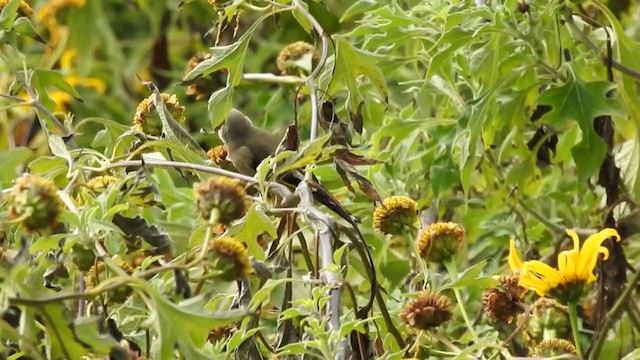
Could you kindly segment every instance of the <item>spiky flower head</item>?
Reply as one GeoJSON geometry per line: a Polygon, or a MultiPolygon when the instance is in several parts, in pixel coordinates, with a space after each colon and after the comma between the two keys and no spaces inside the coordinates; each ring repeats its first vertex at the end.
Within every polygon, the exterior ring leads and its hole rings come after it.
{"type": "Polygon", "coordinates": [[[575,346],[569,341],[564,339],[550,339],[541,341],[533,350],[532,355],[538,357],[554,357],[569,354],[576,355],[577,353],[575,346]]]}
{"type": "Polygon", "coordinates": [[[237,180],[225,177],[217,177],[208,179],[196,186],[195,193],[196,205],[203,218],[209,221],[217,222],[226,225],[242,217],[247,212],[248,206],[246,198],[246,193],[240,182],[237,180]]]}
{"type": "Polygon", "coordinates": [[[403,196],[392,196],[383,200],[383,203],[374,210],[373,222],[373,226],[376,231],[381,232],[385,234],[398,235],[402,234],[405,229],[413,226],[417,219],[417,203],[409,197],[403,196]]]}
{"type": "Polygon", "coordinates": [[[412,327],[417,329],[424,330],[434,328],[451,319],[452,315],[451,302],[447,296],[430,291],[424,291],[417,294],[416,298],[408,301],[403,307],[400,314],[401,320],[412,327]]]}
{"type": "Polygon", "coordinates": [[[517,276],[499,276],[499,287],[487,290],[484,295],[483,300],[483,308],[486,315],[494,321],[499,321],[509,323],[520,313],[524,312],[524,308],[519,304],[522,297],[526,294],[527,290],[518,285],[519,280],[517,276]]]}
{"type": "Polygon", "coordinates": [[[303,41],[298,41],[285,46],[280,52],[276,61],[277,66],[283,75],[294,75],[299,68],[309,72],[311,71],[312,62],[317,62],[318,58],[318,55],[313,45],[303,41]]]}
{"type": "Polygon", "coordinates": [[[421,256],[427,260],[435,262],[441,262],[451,257],[456,253],[460,243],[464,236],[465,232],[461,225],[451,222],[437,222],[428,226],[421,231],[416,245],[417,249],[421,256]]]}
{"type": "MultiPolygon", "coordinates": [[[[149,136],[158,137],[162,135],[163,125],[156,111],[154,111],[153,94],[139,103],[133,119],[133,129],[149,136]]],[[[184,113],[185,109],[178,101],[176,95],[170,95],[165,93],[161,93],[160,96],[171,116],[179,123],[184,123],[186,119],[184,113]]]]}
{"type": "MultiPolygon", "coordinates": [[[[34,12],[30,5],[25,1],[23,0],[20,3],[18,11],[18,15],[23,16],[30,18],[31,18],[34,12]]],[[[0,9],[2,9],[12,0],[0,0],[0,9]]]]}
{"type": "Polygon", "coordinates": [[[212,241],[209,247],[209,256],[210,264],[213,269],[213,276],[225,281],[232,281],[244,279],[252,272],[252,269],[247,251],[243,243],[233,238],[226,237],[212,241]]]}
{"type": "Polygon", "coordinates": [[[9,219],[19,221],[27,232],[31,233],[36,231],[40,232],[53,229],[58,223],[60,215],[63,210],[63,202],[57,194],[58,189],[52,181],[43,178],[38,175],[30,175],[26,174],[15,181],[14,187],[9,199],[9,219]]]}
{"type": "Polygon", "coordinates": [[[227,158],[228,154],[225,145],[219,145],[210,149],[207,153],[209,159],[214,163],[220,166],[226,162],[228,162],[227,158]]]}

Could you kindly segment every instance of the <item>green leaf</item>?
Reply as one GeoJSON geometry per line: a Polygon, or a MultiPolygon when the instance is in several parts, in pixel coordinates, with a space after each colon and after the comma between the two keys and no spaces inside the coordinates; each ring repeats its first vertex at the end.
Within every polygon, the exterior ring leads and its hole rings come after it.
{"type": "Polygon", "coordinates": [[[31,86],[35,89],[40,98],[40,100],[47,108],[52,109],[55,107],[55,103],[48,97],[46,90],[46,86],[52,86],[70,95],[77,100],[81,100],[80,96],[72,85],[67,82],[61,72],[57,71],[42,69],[33,70],[32,82],[31,86]]]}
{"type": "Polygon", "coordinates": [[[63,314],[68,313],[63,303],[48,303],[43,305],[39,308],[39,312],[45,324],[46,330],[47,354],[47,358],[52,359],[79,359],[88,352],[77,340],[70,326],[70,322],[65,319],[63,314]]]}
{"type": "Polygon", "coordinates": [[[66,160],[68,167],[69,173],[73,167],[74,161],[72,156],[68,150],[61,136],[56,134],[50,134],[49,138],[48,140],[51,152],[55,155],[61,158],[66,160]]]}
{"type": "Polygon", "coordinates": [[[12,181],[20,175],[18,169],[18,167],[23,165],[26,160],[32,155],[32,150],[25,147],[20,147],[0,152],[0,187],[5,188],[12,186],[12,181]]]}
{"type": "Polygon", "coordinates": [[[265,233],[272,238],[277,237],[277,231],[270,218],[266,215],[261,207],[256,203],[254,203],[243,220],[238,231],[235,235],[236,239],[243,241],[248,247],[249,255],[253,256],[258,260],[265,260],[265,253],[261,246],[257,242],[259,235],[265,233]]]}
{"type": "Polygon", "coordinates": [[[375,56],[364,51],[354,48],[344,37],[338,37],[335,39],[336,45],[336,62],[334,73],[330,88],[326,91],[331,94],[337,90],[340,83],[344,82],[352,95],[358,94],[357,78],[362,75],[369,79],[374,86],[385,101],[388,99],[388,91],[386,81],[382,71],[375,65],[378,60],[375,56]]]}
{"type": "Polygon", "coordinates": [[[152,300],[147,302],[150,309],[154,309],[151,319],[155,325],[159,338],[155,345],[153,358],[163,360],[174,360],[174,344],[179,344],[181,349],[193,355],[201,356],[203,360],[208,358],[196,350],[204,345],[208,334],[211,329],[228,325],[239,321],[249,314],[246,310],[232,310],[224,312],[205,314],[192,312],[179,305],[174,304],[165,299],[163,295],[148,288],[152,300]]]}
{"type": "Polygon", "coordinates": [[[41,37],[35,29],[32,22],[26,17],[19,17],[15,22],[13,26],[13,30],[18,34],[34,39],[46,45],[46,41],[41,37]]]}
{"type": "Polygon", "coordinates": [[[613,99],[607,97],[607,93],[615,87],[607,82],[591,82],[587,83],[577,78],[572,78],[561,86],[549,89],[540,95],[539,104],[552,106],[552,110],[543,117],[544,121],[557,128],[561,128],[571,121],[577,121],[582,133],[582,139],[580,143],[573,147],[572,152],[578,171],[578,180],[581,184],[597,172],[606,154],[606,144],[594,130],[594,119],[599,116],[606,115],[616,115],[620,113],[618,103],[613,99]]]}
{"type": "Polygon", "coordinates": [[[22,0],[12,0],[4,5],[0,14],[0,30],[7,30],[11,28],[18,13],[19,8],[22,0]]]}
{"type": "Polygon", "coordinates": [[[98,355],[108,355],[112,347],[118,345],[114,338],[109,335],[100,333],[102,319],[96,318],[82,318],[74,321],[74,331],[76,338],[84,344],[89,346],[93,354],[98,355]]]}
{"type": "Polygon", "coordinates": [[[485,260],[480,262],[465,270],[457,279],[453,280],[449,283],[444,285],[438,289],[439,292],[443,291],[447,289],[458,288],[462,288],[471,286],[488,287],[493,287],[496,285],[497,281],[491,277],[481,276],[482,271],[489,261],[485,260]]]}
{"type": "Polygon", "coordinates": [[[229,85],[224,88],[218,90],[211,95],[208,102],[208,113],[212,125],[212,129],[216,129],[223,123],[227,116],[233,105],[233,101],[234,85],[229,85]]]}

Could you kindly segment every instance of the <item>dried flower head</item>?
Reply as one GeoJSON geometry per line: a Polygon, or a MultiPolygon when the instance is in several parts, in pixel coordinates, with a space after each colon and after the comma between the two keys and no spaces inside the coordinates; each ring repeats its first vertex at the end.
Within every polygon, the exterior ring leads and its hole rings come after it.
{"type": "Polygon", "coordinates": [[[194,190],[197,208],[204,219],[226,225],[242,217],[247,212],[248,206],[246,198],[246,193],[240,182],[237,180],[225,177],[217,177],[215,178],[210,178],[199,184],[194,190]]]}
{"type": "MultiPolygon", "coordinates": [[[[226,82],[227,69],[220,69],[208,75],[197,78],[190,83],[187,88],[186,95],[190,97],[198,100],[210,95],[216,90],[224,86],[226,82]]],[[[199,64],[207,59],[211,58],[212,54],[195,54],[190,59],[185,70],[185,77],[199,64]]]]}
{"type": "Polygon", "coordinates": [[[209,258],[211,266],[214,270],[214,276],[224,281],[233,281],[247,278],[252,271],[252,269],[246,248],[241,242],[231,238],[221,238],[211,242],[209,249],[209,258]]]}
{"type": "MultiPolygon", "coordinates": [[[[20,16],[24,16],[30,18],[32,17],[34,11],[31,7],[26,1],[22,0],[19,6],[18,13],[20,16]]],[[[2,9],[12,0],[0,0],[0,9],[2,9]]]]}
{"type": "Polygon", "coordinates": [[[283,75],[294,75],[299,68],[309,72],[311,71],[312,62],[317,62],[318,56],[313,45],[303,41],[297,41],[286,46],[281,50],[276,60],[277,66],[283,75]]]}
{"type": "Polygon", "coordinates": [[[563,355],[568,354],[577,354],[576,348],[570,341],[563,339],[551,339],[541,341],[533,350],[533,356],[540,357],[554,357],[563,355]]]}
{"type": "Polygon", "coordinates": [[[429,225],[420,232],[418,240],[416,244],[417,249],[423,258],[435,262],[441,262],[451,257],[456,253],[460,243],[464,236],[465,232],[461,225],[451,222],[439,222],[429,225]]]}
{"type": "Polygon", "coordinates": [[[373,217],[373,226],[376,231],[381,232],[385,234],[398,235],[402,234],[405,228],[413,226],[417,219],[417,203],[413,200],[405,196],[392,196],[383,200],[383,203],[375,209],[373,217]]]}
{"type": "Polygon", "coordinates": [[[214,343],[227,337],[235,327],[236,326],[232,324],[228,324],[230,325],[222,326],[211,329],[208,335],[208,341],[214,343]]]}
{"type": "MultiPolygon", "coordinates": [[[[158,137],[162,135],[163,129],[163,125],[156,111],[154,111],[153,94],[139,103],[133,119],[133,126],[134,130],[141,132],[149,136],[153,136],[158,137]]],[[[161,93],[160,96],[171,116],[179,123],[184,123],[186,119],[184,113],[185,109],[178,101],[176,95],[170,95],[165,93],[161,93]]]]}
{"type": "Polygon", "coordinates": [[[517,275],[512,276],[501,276],[499,279],[500,287],[487,290],[484,295],[483,300],[483,307],[485,314],[495,321],[499,321],[511,323],[518,314],[524,312],[523,308],[519,303],[523,296],[526,294],[527,290],[519,286],[517,275]]]}
{"type": "Polygon", "coordinates": [[[220,166],[221,165],[229,161],[227,159],[228,154],[225,145],[219,145],[210,149],[207,153],[209,159],[214,163],[220,166]]]}
{"type": "Polygon", "coordinates": [[[452,318],[451,301],[447,296],[430,291],[424,291],[417,294],[416,298],[409,301],[404,305],[400,315],[401,320],[407,324],[417,329],[426,330],[436,327],[452,318]]]}
{"type": "Polygon", "coordinates": [[[15,181],[14,187],[9,199],[9,219],[19,221],[27,232],[43,231],[53,229],[58,223],[59,217],[63,210],[63,202],[57,194],[58,189],[51,180],[47,180],[37,175],[30,175],[26,174],[15,181]]]}

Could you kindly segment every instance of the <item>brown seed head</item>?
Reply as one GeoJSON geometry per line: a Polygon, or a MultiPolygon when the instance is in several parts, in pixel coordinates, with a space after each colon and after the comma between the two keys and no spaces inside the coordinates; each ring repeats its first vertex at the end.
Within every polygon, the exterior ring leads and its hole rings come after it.
{"type": "Polygon", "coordinates": [[[58,189],[51,180],[47,180],[37,175],[29,175],[27,174],[16,180],[12,192],[9,197],[9,208],[8,215],[10,220],[19,220],[25,230],[29,233],[47,231],[53,229],[58,223],[59,217],[63,210],[63,202],[57,194],[58,189]]]}
{"type": "Polygon", "coordinates": [[[210,149],[207,153],[208,156],[211,161],[216,164],[220,166],[228,161],[227,158],[228,154],[225,145],[219,145],[210,149]]]}
{"type": "Polygon", "coordinates": [[[204,219],[210,221],[212,214],[216,217],[213,221],[226,225],[244,216],[248,209],[248,203],[246,199],[246,193],[240,182],[234,179],[223,177],[210,178],[199,184],[194,190],[197,208],[204,219]]]}
{"type": "Polygon", "coordinates": [[[373,226],[376,231],[381,232],[385,234],[398,235],[402,234],[405,228],[414,226],[417,219],[417,203],[413,200],[405,196],[392,196],[383,200],[383,203],[374,210],[373,221],[373,226]]]}
{"type": "Polygon", "coordinates": [[[224,281],[232,281],[246,279],[252,271],[252,269],[246,248],[242,243],[232,238],[221,238],[211,242],[209,246],[209,257],[210,263],[217,277],[224,281]]]}
{"type": "Polygon", "coordinates": [[[577,353],[575,346],[569,341],[564,339],[551,339],[541,341],[533,350],[533,356],[540,357],[554,357],[569,354],[576,355],[577,353]]]}
{"type": "Polygon", "coordinates": [[[283,75],[292,75],[296,73],[296,70],[300,68],[295,62],[302,59],[306,54],[312,58],[312,63],[318,61],[318,55],[313,45],[303,41],[299,41],[290,44],[284,47],[279,54],[276,61],[278,69],[280,70],[283,75]]]}
{"type": "Polygon", "coordinates": [[[464,236],[465,232],[461,225],[451,222],[437,222],[428,226],[421,231],[416,245],[418,252],[426,259],[435,262],[441,262],[449,258],[456,253],[460,243],[464,236]]]}
{"type": "Polygon", "coordinates": [[[450,299],[444,295],[429,291],[419,292],[416,298],[408,301],[404,306],[400,314],[401,320],[407,324],[417,329],[426,330],[436,327],[451,319],[452,315],[450,299]]]}
{"type": "Polygon", "coordinates": [[[485,314],[495,321],[499,321],[511,323],[518,314],[525,311],[519,303],[527,290],[518,285],[519,279],[517,275],[513,276],[502,276],[499,278],[500,286],[497,288],[487,290],[484,295],[483,300],[483,307],[485,314]]]}

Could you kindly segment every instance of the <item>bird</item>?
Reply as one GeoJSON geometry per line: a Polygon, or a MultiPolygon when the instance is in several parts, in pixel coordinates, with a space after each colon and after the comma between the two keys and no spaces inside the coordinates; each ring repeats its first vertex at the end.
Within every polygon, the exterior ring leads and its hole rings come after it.
{"type": "MultiPolygon", "coordinates": [[[[281,139],[264,129],[254,126],[251,120],[238,109],[232,108],[223,124],[218,129],[218,135],[225,145],[227,152],[227,158],[242,175],[254,176],[257,168],[264,159],[274,154],[280,145],[281,139]]],[[[342,207],[338,201],[313,177],[311,184],[314,199],[327,207],[349,222],[360,222],[342,207]]],[[[304,176],[300,171],[293,171],[283,175],[282,181],[296,187],[302,180],[304,176]]]]}
{"type": "Polygon", "coordinates": [[[218,135],[226,147],[229,160],[240,173],[250,176],[254,175],[259,164],[266,158],[274,153],[280,143],[280,139],[271,133],[264,129],[254,126],[252,122],[247,116],[233,107],[230,111],[225,121],[218,130],[218,135]]]}

